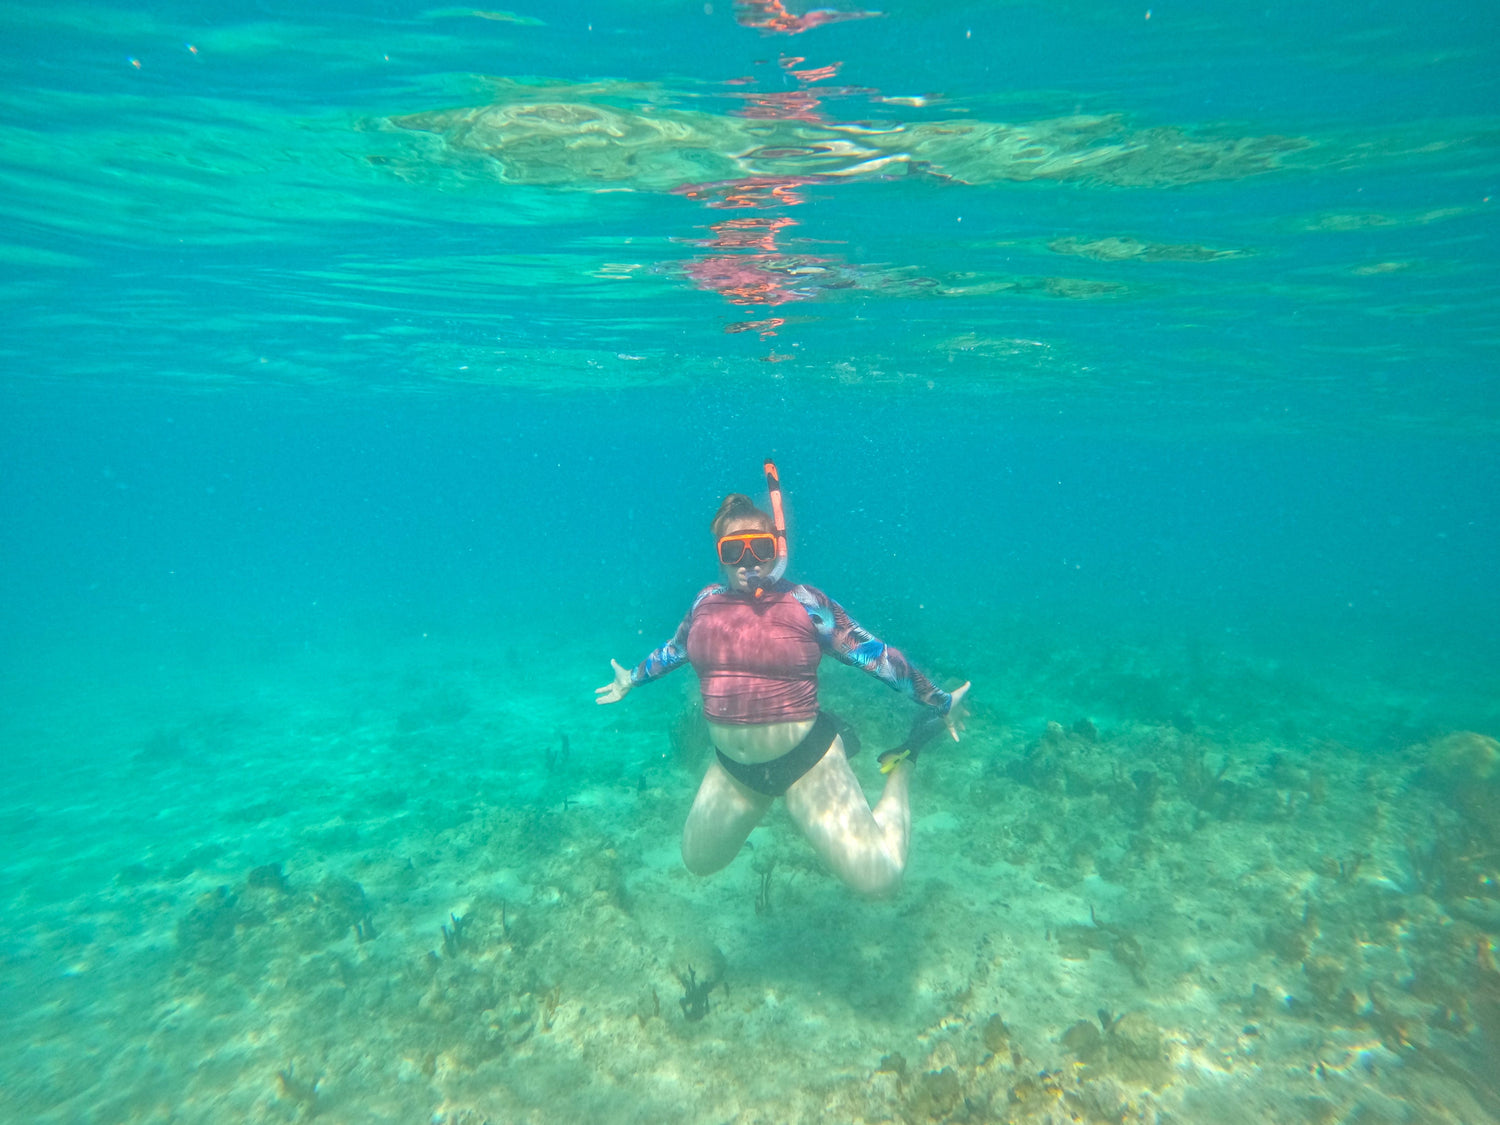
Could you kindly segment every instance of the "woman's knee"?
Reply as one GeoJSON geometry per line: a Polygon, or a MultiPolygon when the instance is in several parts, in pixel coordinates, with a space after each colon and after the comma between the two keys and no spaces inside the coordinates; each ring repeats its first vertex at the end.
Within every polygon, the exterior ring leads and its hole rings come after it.
{"type": "Polygon", "coordinates": [[[742,833],[740,825],[724,826],[708,826],[690,820],[683,833],[681,844],[681,853],[684,864],[691,873],[697,876],[711,875],[729,865],[742,848],[745,837],[753,826],[745,826],[742,833]]]}
{"type": "Polygon", "coordinates": [[[846,884],[859,895],[874,899],[890,897],[899,892],[904,876],[904,865],[888,861],[879,863],[867,863],[841,873],[846,884]]]}
{"type": "Polygon", "coordinates": [[[691,840],[685,832],[682,841],[681,852],[684,865],[694,876],[706,876],[714,873],[726,866],[734,855],[723,855],[724,849],[713,849],[705,848],[691,840]]]}

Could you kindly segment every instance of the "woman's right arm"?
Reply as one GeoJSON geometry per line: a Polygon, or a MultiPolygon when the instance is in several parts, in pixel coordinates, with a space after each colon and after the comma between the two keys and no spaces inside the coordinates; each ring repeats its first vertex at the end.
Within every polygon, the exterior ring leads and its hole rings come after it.
{"type": "Polygon", "coordinates": [[[611,664],[615,674],[612,682],[596,689],[596,704],[611,704],[623,699],[632,687],[632,673],[612,658],[611,664]]]}
{"type": "Polygon", "coordinates": [[[720,587],[709,587],[698,595],[671,639],[648,655],[632,672],[611,658],[611,663],[615,673],[612,682],[596,689],[596,704],[618,703],[633,687],[665,675],[688,661],[687,640],[694,612],[703,598],[720,587]]]}

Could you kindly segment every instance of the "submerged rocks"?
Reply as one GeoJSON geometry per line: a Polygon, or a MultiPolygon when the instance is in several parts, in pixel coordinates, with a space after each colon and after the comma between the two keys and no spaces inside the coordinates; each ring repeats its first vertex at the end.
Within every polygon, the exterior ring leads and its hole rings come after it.
{"type": "Polygon", "coordinates": [[[958,1074],[950,1066],[925,1073],[915,1082],[909,1096],[909,1107],[914,1117],[945,1118],[957,1108],[963,1097],[963,1086],[958,1074]]]}
{"type": "Polygon", "coordinates": [[[1044,792],[1061,791],[1073,796],[1086,795],[1108,784],[1111,777],[1110,766],[1092,752],[1100,737],[1091,722],[1084,720],[1069,731],[1056,721],[1049,721],[1043,734],[1028,745],[1022,757],[1008,764],[1005,772],[1015,780],[1044,792]]]}
{"type": "Polygon", "coordinates": [[[984,1025],[982,1031],[982,1041],[986,1049],[996,1055],[1009,1050],[1011,1037],[1010,1029],[998,1013],[991,1015],[984,1025]]]}
{"type": "Polygon", "coordinates": [[[1118,1017],[1101,1009],[1097,1022],[1085,1020],[1076,1021],[1062,1035],[1060,1041],[1063,1047],[1085,1066],[1127,1081],[1156,1086],[1165,1085],[1170,1075],[1166,1038],[1158,1025],[1144,1012],[1132,1011],[1118,1017]]]}
{"type": "Polygon", "coordinates": [[[1458,731],[1428,742],[1421,749],[1424,759],[1424,774],[1441,785],[1454,786],[1491,783],[1500,778],[1500,743],[1494,738],[1471,731],[1458,731]]]}
{"type": "Polygon", "coordinates": [[[1416,746],[1414,750],[1421,763],[1420,777],[1424,783],[1436,790],[1472,824],[1494,840],[1500,840],[1500,740],[1472,731],[1458,731],[1416,746]]]}
{"type": "Polygon", "coordinates": [[[294,889],[279,862],[251,868],[242,884],[234,888],[226,884],[198,896],[190,910],[177,921],[176,933],[179,950],[195,957],[210,952],[214,957],[252,944],[259,950],[250,960],[272,956],[281,948],[306,953],[316,952],[353,934],[360,943],[376,937],[372,907],[359,883],[344,876],[328,876],[311,891],[294,889]],[[266,935],[251,944],[242,939],[247,930],[263,927],[266,935]]]}
{"type": "Polygon", "coordinates": [[[1163,1035],[1158,1025],[1142,1012],[1132,1011],[1115,1021],[1110,1032],[1110,1047],[1118,1056],[1140,1063],[1151,1064],[1165,1062],[1165,1045],[1163,1035]]]}
{"type": "Polygon", "coordinates": [[[1062,1034],[1060,1041],[1063,1047],[1081,1062],[1087,1063],[1097,1060],[1104,1048],[1104,1036],[1099,1026],[1092,1020],[1078,1020],[1062,1034]]]}
{"type": "Polygon", "coordinates": [[[247,888],[272,890],[279,893],[288,893],[291,888],[280,863],[258,866],[249,872],[246,879],[247,888]]]}
{"type": "Polygon", "coordinates": [[[222,886],[199,896],[191,910],[179,920],[177,927],[178,946],[185,950],[195,950],[205,944],[222,942],[232,938],[242,919],[237,897],[228,886],[222,886]]]}

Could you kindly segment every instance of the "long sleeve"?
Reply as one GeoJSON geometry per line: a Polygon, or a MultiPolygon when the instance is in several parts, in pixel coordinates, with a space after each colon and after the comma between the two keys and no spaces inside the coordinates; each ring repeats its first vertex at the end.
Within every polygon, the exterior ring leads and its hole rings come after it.
{"type": "Polygon", "coordinates": [[[952,702],[950,695],[935,685],[896,648],[885,643],[851,619],[845,610],[819,589],[803,585],[794,588],[793,595],[804,607],[814,622],[822,649],[837,660],[862,670],[919,703],[936,708],[942,714],[947,714],[952,702]]]}
{"type": "Polygon", "coordinates": [[[700,602],[711,593],[723,591],[723,586],[712,585],[699,592],[671,639],[650,653],[630,674],[633,687],[657,679],[676,669],[688,661],[687,640],[694,614],[700,602]]]}

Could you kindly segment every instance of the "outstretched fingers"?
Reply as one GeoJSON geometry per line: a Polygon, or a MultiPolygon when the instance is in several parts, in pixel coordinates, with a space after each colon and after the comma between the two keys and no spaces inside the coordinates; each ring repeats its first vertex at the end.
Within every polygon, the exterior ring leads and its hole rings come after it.
{"type": "Polygon", "coordinates": [[[951,699],[950,706],[944,718],[949,733],[954,741],[959,741],[959,733],[965,726],[963,719],[967,712],[964,708],[963,701],[971,686],[971,681],[967,681],[950,693],[951,699]]]}
{"type": "Polygon", "coordinates": [[[596,689],[596,704],[608,704],[617,702],[627,694],[631,687],[631,672],[612,658],[611,663],[615,673],[614,681],[596,689]]]}

